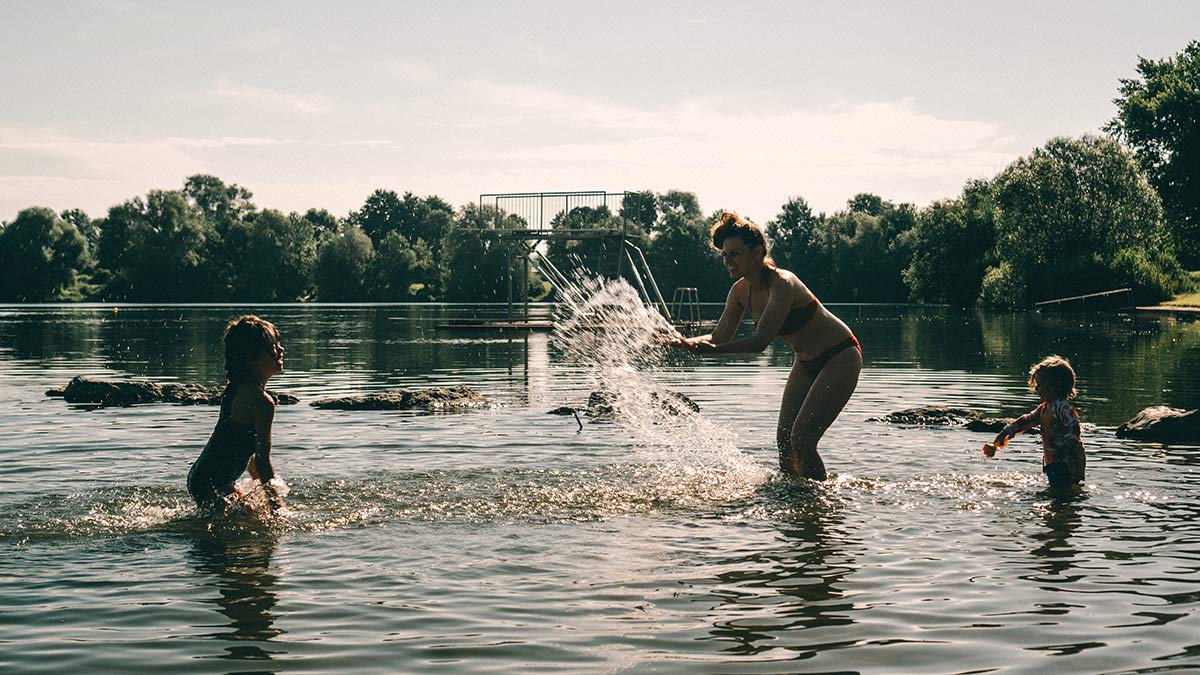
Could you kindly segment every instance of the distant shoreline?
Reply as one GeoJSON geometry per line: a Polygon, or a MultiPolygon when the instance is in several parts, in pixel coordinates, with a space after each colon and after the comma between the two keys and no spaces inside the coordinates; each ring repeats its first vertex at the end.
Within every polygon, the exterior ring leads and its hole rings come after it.
{"type": "Polygon", "coordinates": [[[1192,306],[1181,306],[1158,305],[1156,306],[1144,306],[1134,307],[1138,311],[1165,313],[1200,314],[1200,307],[1192,306]]]}

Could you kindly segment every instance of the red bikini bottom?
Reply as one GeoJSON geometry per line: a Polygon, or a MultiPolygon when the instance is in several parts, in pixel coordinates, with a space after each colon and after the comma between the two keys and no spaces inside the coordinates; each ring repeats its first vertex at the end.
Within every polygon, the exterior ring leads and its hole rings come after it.
{"type": "Polygon", "coordinates": [[[809,360],[802,360],[798,362],[811,376],[815,378],[826,364],[835,356],[845,350],[852,347],[857,348],[861,356],[862,350],[861,344],[855,336],[851,336],[833,346],[814,358],[809,360]]]}

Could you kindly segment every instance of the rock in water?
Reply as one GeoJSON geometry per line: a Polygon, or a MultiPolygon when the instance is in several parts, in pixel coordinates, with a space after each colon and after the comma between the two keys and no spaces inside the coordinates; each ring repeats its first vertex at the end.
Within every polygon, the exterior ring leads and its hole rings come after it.
{"type": "Polygon", "coordinates": [[[403,388],[375,394],[329,398],[311,402],[312,406],[323,409],[356,410],[403,410],[410,409],[441,410],[463,408],[485,407],[491,403],[482,395],[467,386],[459,385],[448,387],[436,387],[418,390],[403,388]]]}
{"type": "MultiPolygon", "coordinates": [[[[664,395],[660,396],[658,391],[650,392],[650,401],[655,404],[665,413],[675,416],[685,415],[700,411],[699,405],[685,395],[671,390],[663,390],[664,395]]],[[[608,391],[594,391],[590,394],[586,412],[589,418],[610,419],[619,412],[617,395],[608,391]]]]}
{"type": "Polygon", "coordinates": [[[1128,438],[1166,443],[1200,444],[1200,409],[1185,410],[1162,406],[1147,407],[1115,431],[1118,438],[1128,438]]]}
{"type": "Polygon", "coordinates": [[[982,415],[975,409],[959,408],[937,405],[913,408],[891,413],[882,418],[871,418],[867,421],[881,421],[896,424],[915,426],[959,426],[983,419],[982,415]]]}
{"type": "Polygon", "coordinates": [[[981,419],[968,421],[965,425],[968,430],[978,432],[999,433],[1011,420],[995,418],[983,418],[981,419]]]}
{"type": "MultiPolygon", "coordinates": [[[[199,384],[159,383],[143,380],[108,380],[77,375],[64,388],[47,390],[46,395],[62,397],[67,403],[88,404],[97,404],[101,406],[124,406],[142,403],[159,402],[186,404],[219,404],[224,392],[224,387],[211,387],[199,384]]],[[[293,404],[299,402],[296,396],[268,391],[278,404],[293,404]]]]}

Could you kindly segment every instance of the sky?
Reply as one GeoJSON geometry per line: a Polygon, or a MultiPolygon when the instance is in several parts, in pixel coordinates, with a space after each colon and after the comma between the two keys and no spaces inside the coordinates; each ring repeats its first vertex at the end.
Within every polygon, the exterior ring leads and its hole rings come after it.
{"type": "Polygon", "coordinates": [[[290,212],[322,207],[340,216],[357,209],[376,188],[438,196],[459,207],[486,193],[579,190],[694,191],[706,212],[728,208],[765,224],[790,197],[804,197],[815,211],[835,212],[860,191],[919,206],[958,195],[968,179],[988,178],[1053,137],[1099,133],[1114,114],[1120,79],[1135,77],[1138,58],[1167,59],[1200,37],[1200,3],[1192,0],[1051,2],[877,2],[535,1],[171,2],[0,0],[0,222],[31,206],[84,209],[92,217],[153,189],[179,189],[190,174],[207,173],[249,189],[257,206],[290,212]]]}

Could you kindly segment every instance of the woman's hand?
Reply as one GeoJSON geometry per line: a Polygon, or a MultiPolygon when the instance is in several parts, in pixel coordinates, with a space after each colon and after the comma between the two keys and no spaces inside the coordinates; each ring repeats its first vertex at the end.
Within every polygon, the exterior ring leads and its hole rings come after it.
{"type": "Polygon", "coordinates": [[[683,336],[677,333],[673,334],[663,333],[659,333],[656,337],[659,343],[665,346],[678,349],[684,349],[687,339],[683,336]]]}
{"type": "Polygon", "coordinates": [[[673,336],[665,338],[665,343],[670,347],[687,351],[691,353],[711,353],[715,348],[711,340],[711,336],[706,335],[689,338],[685,338],[681,336],[673,336]]]}

